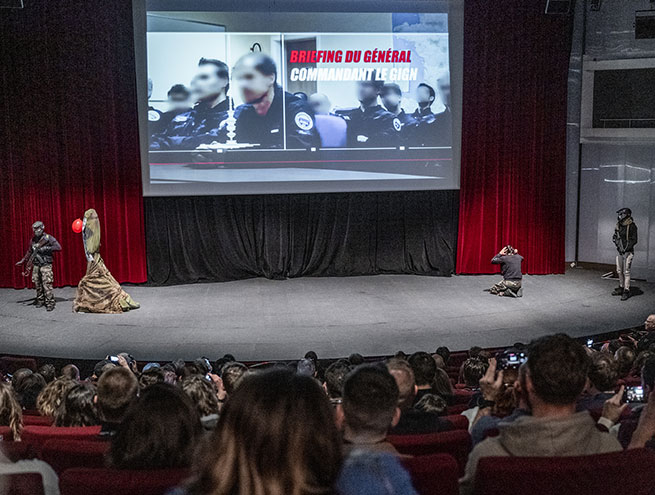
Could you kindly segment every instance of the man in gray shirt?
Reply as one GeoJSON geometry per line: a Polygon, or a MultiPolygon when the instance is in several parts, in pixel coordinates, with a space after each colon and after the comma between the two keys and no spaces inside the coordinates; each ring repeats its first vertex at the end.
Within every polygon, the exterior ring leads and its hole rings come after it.
{"type": "Polygon", "coordinates": [[[496,256],[492,258],[491,263],[501,265],[501,273],[503,280],[497,283],[490,289],[490,293],[501,296],[520,297],[522,296],[521,286],[522,278],[521,264],[523,260],[522,256],[518,254],[518,250],[507,244],[496,256]]]}

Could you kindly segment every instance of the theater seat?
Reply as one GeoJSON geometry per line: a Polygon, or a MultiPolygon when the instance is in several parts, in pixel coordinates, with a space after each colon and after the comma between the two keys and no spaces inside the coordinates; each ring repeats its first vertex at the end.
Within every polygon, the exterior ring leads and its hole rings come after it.
{"type": "Polygon", "coordinates": [[[168,469],[144,471],[131,470],[75,468],[66,470],[60,477],[60,487],[61,495],[81,495],[85,494],[102,495],[130,494],[147,495],[163,495],[171,488],[178,485],[189,475],[189,471],[185,469],[168,469]]]}
{"type": "Polygon", "coordinates": [[[23,422],[25,426],[29,425],[36,426],[51,426],[53,422],[53,419],[49,417],[37,415],[29,415],[23,414],[23,422]]]}
{"type": "Polygon", "coordinates": [[[44,495],[43,481],[40,473],[18,473],[16,474],[10,474],[0,475],[0,484],[3,488],[2,495],[44,495]]]}
{"type": "Polygon", "coordinates": [[[458,478],[458,466],[457,462],[451,455],[445,454],[434,454],[432,455],[418,456],[401,459],[401,462],[410,474],[414,487],[419,495],[459,495],[458,478]]]}
{"type": "Polygon", "coordinates": [[[0,426],[0,438],[1,436],[3,441],[12,441],[13,439],[13,433],[10,427],[8,426],[0,426]]]}
{"type": "Polygon", "coordinates": [[[458,464],[460,476],[463,475],[469,453],[472,447],[472,443],[470,435],[466,430],[454,430],[452,431],[419,435],[392,435],[388,436],[389,442],[402,454],[416,456],[420,456],[441,453],[453,455],[458,464]]]}
{"type": "Polygon", "coordinates": [[[101,426],[73,427],[36,426],[25,426],[21,438],[21,440],[33,446],[39,454],[45,442],[52,439],[85,440],[102,440],[99,436],[101,426]]]}
{"type": "Polygon", "coordinates": [[[36,458],[36,454],[31,446],[25,442],[7,441],[0,441],[0,451],[12,462],[16,462],[20,460],[36,458]]]}
{"type": "Polygon", "coordinates": [[[454,430],[468,430],[469,424],[468,418],[460,414],[455,414],[453,415],[448,415],[441,418],[448,421],[453,425],[454,430]]]}
{"type": "Polygon", "coordinates": [[[36,360],[33,358],[25,357],[3,356],[0,359],[0,372],[12,374],[17,370],[23,368],[27,368],[36,371],[37,367],[36,360]]]}
{"type": "Polygon", "coordinates": [[[617,453],[578,457],[543,458],[495,457],[484,458],[479,461],[476,473],[475,490],[476,495],[499,495],[518,494],[541,495],[564,494],[587,495],[651,495],[655,484],[655,453],[645,449],[636,449],[617,453]]]}
{"type": "Polygon", "coordinates": [[[473,392],[468,389],[454,389],[454,402],[457,406],[457,404],[468,404],[473,396],[473,392]]]}
{"type": "Polygon", "coordinates": [[[447,407],[447,411],[448,415],[459,415],[464,411],[468,409],[469,409],[468,403],[463,403],[447,407]]]}
{"type": "Polygon", "coordinates": [[[82,467],[91,468],[101,468],[105,466],[105,455],[109,451],[110,443],[108,442],[88,440],[71,440],[53,439],[45,442],[42,448],[40,458],[47,462],[59,475],[67,469],[82,467]]]}

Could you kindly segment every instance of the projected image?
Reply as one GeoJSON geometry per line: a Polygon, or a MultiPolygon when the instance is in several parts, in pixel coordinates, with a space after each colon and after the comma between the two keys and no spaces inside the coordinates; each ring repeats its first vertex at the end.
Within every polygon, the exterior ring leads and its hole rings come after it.
{"type": "MultiPolygon", "coordinates": [[[[278,184],[315,182],[428,179],[442,182],[435,187],[452,188],[452,125],[447,14],[384,14],[375,16],[381,32],[337,32],[344,27],[338,16],[321,13],[323,32],[299,32],[274,30],[289,25],[289,19],[267,32],[229,32],[232,25],[240,29],[247,24],[247,14],[213,12],[195,15],[192,21],[179,14],[158,13],[147,32],[148,82],[148,139],[150,184],[177,185],[179,190],[167,189],[169,194],[194,192],[182,186],[203,184],[202,193],[221,193],[221,184],[254,183],[278,184]],[[170,23],[182,23],[169,31],[170,23]]],[[[309,14],[287,14],[293,18],[309,14]]],[[[224,193],[235,192],[229,186],[224,193]]]]}

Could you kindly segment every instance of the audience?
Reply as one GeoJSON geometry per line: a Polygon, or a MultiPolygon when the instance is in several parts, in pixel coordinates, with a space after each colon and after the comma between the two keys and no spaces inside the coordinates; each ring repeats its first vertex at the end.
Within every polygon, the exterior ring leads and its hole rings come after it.
{"type": "Polygon", "coordinates": [[[223,410],[217,427],[199,461],[197,473],[190,483],[176,493],[192,495],[233,495],[278,494],[301,495],[313,493],[333,494],[341,464],[341,453],[339,435],[334,423],[332,411],[324,392],[315,380],[286,369],[274,369],[247,376],[230,397],[223,410]]]}
{"type": "Polygon", "coordinates": [[[140,389],[144,389],[154,384],[159,383],[164,383],[166,380],[166,372],[158,365],[156,365],[144,370],[141,374],[138,379],[140,389]]]}
{"type": "Polygon", "coordinates": [[[227,396],[231,395],[237,388],[241,380],[247,372],[247,368],[244,364],[236,362],[230,362],[223,366],[221,377],[227,396]]]}
{"type": "Polygon", "coordinates": [[[77,366],[73,364],[68,364],[62,367],[60,377],[65,378],[78,382],[80,381],[80,372],[77,366]]]}
{"type": "Polygon", "coordinates": [[[601,411],[606,401],[614,395],[617,386],[618,374],[618,364],[611,354],[596,352],[591,357],[591,361],[588,374],[587,385],[582,396],[578,401],[577,410],[601,411]]]}
{"type": "Polygon", "coordinates": [[[14,388],[21,406],[25,410],[36,410],[36,403],[38,396],[45,386],[46,383],[43,377],[39,374],[30,372],[18,381],[14,388]]]}
{"type": "Polygon", "coordinates": [[[76,382],[65,378],[59,378],[47,384],[39,394],[36,405],[40,415],[54,419],[57,411],[63,402],[64,398],[70,390],[72,388],[76,385],[76,382]]]}
{"type": "Polygon", "coordinates": [[[566,456],[587,455],[620,451],[622,447],[613,435],[598,430],[594,421],[587,411],[576,413],[576,404],[585,386],[590,363],[583,345],[563,333],[535,340],[530,346],[528,352],[527,368],[522,386],[531,410],[531,415],[522,416],[507,424],[498,424],[499,436],[485,439],[474,448],[469,457],[465,475],[461,482],[461,492],[465,494],[473,492],[476,470],[479,459],[492,456],[566,456]]]}
{"type": "Polygon", "coordinates": [[[343,428],[344,452],[348,453],[353,450],[361,449],[398,454],[396,450],[387,440],[388,429],[395,427],[400,419],[401,412],[398,406],[399,396],[399,391],[394,378],[384,366],[378,365],[360,365],[347,376],[343,388],[343,403],[344,423],[343,428]]]}
{"type": "Polygon", "coordinates": [[[13,390],[10,384],[0,382],[0,426],[9,427],[14,441],[18,441],[20,440],[23,427],[23,416],[21,407],[16,398],[13,390]]]}
{"type": "Polygon", "coordinates": [[[177,387],[162,383],[156,383],[147,388],[130,406],[112,438],[109,456],[109,463],[112,467],[120,469],[163,469],[190,467],[193,456],[193,452],[202,432],[202,427],[196,409],[187,395],[177,387]]]}
{"type": "Polygon", "coordinates": [[[94,398],[96,394],[95,389],[92,385],[86,384],[76,384],[67,391],[60,406],[56,409],[54,419],[55,426],[77,427],[82,426],[91,426],[99,424],[94,398]]]}
{"type": "Polygon", "coordinates": [[[44,379],[47,385],[48,384],[55,380],[56,376],[56,371],[54,365],[50,364],[45,364],[38,368],[37,373],[41,375],[44,379]]]}
{"type": "Polygon", "coordinates": [[[210,430],[215,427],[219,417],[220,407],[218,396],[218,391],[213,381],[198,375],[194,375],[189,377],[181,382],[181,387],[193,403],[199,415],[202,424],[204,428],[210,430]]]}
{"type": "Polygon", "coordinates": [[[417,389],[414,402],[418,402],[424,394],[433,393],[433,386],[437,369],[436,363],[430,354],[423,352],[416,352],[409,357],[408,361],[413,371],[417,389]]]}
{"type": "Polygon", "coordinates": [[[618,348],[614,356],[617,364],[618,372],[618,378],[622,379],[627,377],[631,374],[636,358],[636,353],[634,348],[630,346],[625,345],[618,348]]]}
{"type": "Polygon", "coordinates": [[[100,435],[104,437],[110,437],[114,435],[123,419],[130,404],[137,397],[139,390],[139,385],[137,379],[132,372],[123,367],[114,367],[103,374],[98,382],[95,400],[100,421],[102,425],[100,435]]]}
{"type": "Polygon", "coordinates": [[[337,484],[338,495],[416,495],[410,476],[400,463],[398,457],[392,454],[383,452],[355,451],[345,459],[337,484]]]}

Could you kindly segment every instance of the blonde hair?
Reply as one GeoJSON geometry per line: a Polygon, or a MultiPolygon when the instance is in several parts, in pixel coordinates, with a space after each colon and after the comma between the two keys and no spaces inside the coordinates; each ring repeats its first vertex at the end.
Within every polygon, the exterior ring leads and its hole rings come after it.
{"type": "Polygon", "coordinates": [[[58,378],[45,386],[38,396],[36,404],[40,414],[47,417],[54,418],[56,412],[59,408],[63,400],[67,393],[75,384],[72,380],[65,378],[58,378]]]}
{"type": "Polygon", "coordinates": [[[11,429],[14,441],[20,440],[23,427],[22,409],[18,402],[11,386],[7,383],[0,383],[0,426],[7,426],[11,429]]]}

